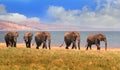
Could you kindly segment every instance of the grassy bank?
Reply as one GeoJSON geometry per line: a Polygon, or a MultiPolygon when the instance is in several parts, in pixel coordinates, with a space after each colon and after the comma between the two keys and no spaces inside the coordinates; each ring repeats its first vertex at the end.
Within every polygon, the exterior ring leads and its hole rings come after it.
{"type": "Polygon", "coordinates": [[[10,48],[12,47],[6,48],[4,44],[0,45],[1,49],[0,47],[0,70],[120,70],[120,49],[109,49],[106,51],[105,52],[103,48],[101,51],[97,51],[96,48],[92,50],[86,51],[85,48],[83,48],[80,50],[70,50],[72,49],[67,50],[63,48],[57,48],[53,47],[51,50],[45,49],[41,49],[41,48],[38,50],[34,48],[28,49],[23,45],[17,45],[20,47],[14,48],[10,48]]]}

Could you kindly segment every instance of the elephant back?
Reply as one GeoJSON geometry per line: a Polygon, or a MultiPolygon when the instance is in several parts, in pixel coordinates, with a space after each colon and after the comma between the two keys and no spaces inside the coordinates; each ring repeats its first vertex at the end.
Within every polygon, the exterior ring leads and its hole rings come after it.
{"type": "Polygon", "coordinates": [[[41,32],[37,32],[35,35],[35,41],[43,41],[44,39],[45,38],[43,33],[41,32]]]}
{"type": "Polygon", "coordinates": [[[35,39],[41,41],[47,41],[45,40],[51,41],[51,37],[49,32],[45,31],[41,32],[37,32],[35,35],[35,39]]]}
{"type": "Polygon", "coordinates": [[[90,34],[89,36],[88,34],[87,41],[95,41],[95,40],[97,36],[94,34],[90,34]]]}
{"type": "Polygon", "coordinates": [[[73,36],[72,32],[66,32],[64,36],[64,39],[68,39],[68,40],[72,38],[73,36]]]}
{"type": "Polygon", "coordinates": [[[77,37],[78,39],[77,34],[74,34],[77,32],[66,32],[64,36],[64,40],[67,41],[76,41],[77,37]]]}
{"type": "Polygon", "coordinates": [[[9,40],[13,39],[14,36],[12,32],[7,32],[4,37],[5,39],[9,39],[9,40]]]}
{"type": "Polygon", "coordinates": [[[43,32],[37,32],[35,35],[35,37],[42,37],[44,35],[43,32]]]}
{"type": "Polygon", "coordinates": [[[31,32],[26,32],[24,35],[24,36],[31,37],[33,36],[33,33],[31,32]]]}

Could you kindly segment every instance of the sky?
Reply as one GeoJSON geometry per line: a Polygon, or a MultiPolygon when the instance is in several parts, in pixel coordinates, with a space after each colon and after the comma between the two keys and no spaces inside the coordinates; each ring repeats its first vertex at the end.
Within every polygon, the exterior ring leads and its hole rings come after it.
{"type": "Polygon", "coordinates": [[[0,20],[3,20],[10,21],[18,23],[18,22],[31,21],[38,22],[44,24],[54,24],[61,25],[78,26],[82,27],[97,28],[120,28],[120,0],[0,0],[0,20]]]}

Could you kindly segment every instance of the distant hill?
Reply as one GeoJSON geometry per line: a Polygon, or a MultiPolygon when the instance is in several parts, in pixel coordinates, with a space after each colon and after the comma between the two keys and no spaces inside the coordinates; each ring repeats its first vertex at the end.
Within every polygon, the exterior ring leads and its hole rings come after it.
{"type": "Polygon", "coordinates": [[[36,22],[30,21],[20,22],[22,23],[17,23],[6,21],[1,21],[0,19],[0,30],[49,30],[58,31],[71,30],[78,30],[81,28],[77,27],[72,27],[74,26],[70,27],[72,26],[62,25],[48,24],[44,24],[36,22]]]}
{"type": "Polygon", "coordinates": [[[21,24],[17,24],[12,22],[6,21],[0,21],[0,30],[34,30],[32,29],[36,30],[36,29],[26,26],[25,26],[21,24]]]}
{"type": "Polygon", "coordinates": [[[86,27],[74,26],[66,25],[62,25],[58,24],[60,25],[54,24],[45,24],[32,21],[27,21],[19,23],[16,23],[8,21],[4,21],[0,20],[0,28],[1,32],[3,30],[16,30],[20,31],[25,30],[42,30],[46,31],[44,30],[51,31],[119,31],[120,29],[105,28],[94,28],[86,27]]]}

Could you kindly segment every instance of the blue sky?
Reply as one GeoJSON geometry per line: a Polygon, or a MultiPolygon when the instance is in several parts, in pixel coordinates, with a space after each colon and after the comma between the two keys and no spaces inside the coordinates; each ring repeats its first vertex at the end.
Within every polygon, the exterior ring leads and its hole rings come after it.
{"type": "Polygon", "coordinates": [[[17,13],[15,12],[23,14],[29,17],[34,17],[34,16],[38,17],[42,17],[41,18],[45,16],[46,12],[49,7],[49,6],[53,5],[51,6],[61,6],[65,8],[67,10],[82,9],[84,5],[85,7],[85,5],[87,6],[92,10],[94,10],[96,6],[96,4],[95,0],[63,0],[65,1],[59,0],[0,0],[0,3],[5,5],[8,13],[9,12],[17,13]]]}
{"type": "Polygon", "coordinates": [[[29,20],[33,20],[42,23],[64,25],[68,25],[84,27],[104,28],[118,28],[120,27],[119,18],[120,20],[120,13],[119,15],[120,9],[120,0],[63,0],[65,1],[61,0],[0,0],[0,10],[1,8],[0,15],[0,19],[4,20],[4,19],[8,18],[7,19],[12,21],[19,22],[29,20]],[[19,19],[18,20],[18,21],[15,20],[19,19]],[[109,24],[109,27],[108,26],[109,24]]]}

